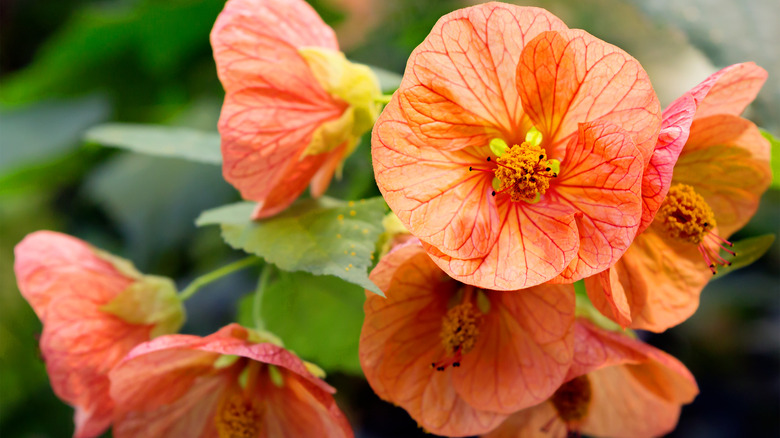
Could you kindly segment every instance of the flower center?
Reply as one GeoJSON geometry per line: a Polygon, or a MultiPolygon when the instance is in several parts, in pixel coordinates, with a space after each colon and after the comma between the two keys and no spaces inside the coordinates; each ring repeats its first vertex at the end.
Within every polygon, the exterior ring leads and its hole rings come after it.
{"type": "Polygon", "coordinates": [[[250,398],[240,391],[233,391],[221,401],[216,413],[215,422],[219,438],[254,438],[259,436],[261,431],[261,408],[250,398]]]}
{"type": "Polygon", "coordinates": [[[681,241],[696,244],[705,261],[713,274],[717,273],[716,265],[731,265],[731,263],[720,256],[717,250],[722,249],[733,256],[737,254],[726,247],[732,247],[732,243],[716,235],[712,231],[716,224],[713,212],[702,196],[695,192],[694,188],[685,184],[676,184],[671,187],[656,216],[658,222],[669,237],[681,241]]]}
{"type": "Polygon", "coordinates": [[[546,151],[539,145],[535,145],[529,142],[524,142],[520,145],[515,145],[507,149],[505,153],[496,159],[497,167],[494,174],[499,183],[497,194],[507,193],[513,202],[523,201],[528,202],[534,201],[537,197],[543,195],[550,186],[550,179],[558,176],[553,168],[553,164],[547,158],[546,151]]]}
{"type": "Polygon", "coordinates": [[[563,384],[551,397],[551,401],[560,418],[567,424],[583,420],[587,415],[592,396],[591,384],[586,374],[573,379],[563,384]]]}
{"type": "Polygon", "coordinates": [[[444,371],[450,364],[454,367],[459,367],[462,356],[472,350],[475,344],[479,334],[479,326],[482,320],[482,312],[470,302],[470,297],[467,297],[465,301],[449,309],[446,314],[442,319],[442,325],[440,333],[441,341],[446,353],[447,358],[439,362],[433,363],[432,366],[439,371],[444,371]]]}

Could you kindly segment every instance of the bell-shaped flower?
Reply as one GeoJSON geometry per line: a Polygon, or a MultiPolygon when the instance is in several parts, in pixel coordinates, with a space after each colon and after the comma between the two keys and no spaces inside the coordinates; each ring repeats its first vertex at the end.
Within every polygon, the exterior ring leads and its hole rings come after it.
{"type": "Polygon", "coordinates": [[[494,428],[511,413],[544,401],[560,386],[572,362],[575,293],[571,285],[543,285],[520,291],[503,292],[479,289],[452,279],[433,263],[418,241],[414,239],[397,246],[381,259],[370,275],[371,280],[385,293],[386,298],[369,292],[364,306],[365,317],[360,340],[360,362],[367,379],[379,397],[402,407],[428,432],[450,436],[467,436],[486,432],[494,428]]]}
{"type": "Polygon", "coordinates": [[[575,344],[573,365],[564,384],[546,402],[512,415],[500,426],[483,438],[563,438],[583,434],[596,437],[629,438],[647,438],[665,435],[674,429],[678,421],[682,405],[690,403],[698,393],[697,383],[685,366],[672,356],[627,335],[604,330],[583,319],[578,319],[575,328],[575,344]]]}
{"type": "Polygon", "coordinates": [[[113,435],[118,438],[213,437],[291,438],[304,437],[340,438],[353,436],[350,426],[331,395],[336,391],[313,374],[317,369],[258,333],[232,323],[209,336],[173,335],[160,337],[135,348],[111,372],[111,394],[117,405],[113,435]]]}
{"type": "Polygon", "coordinates": [[[29,235],[16,246],[14,267],[19,289],[43,324],[40,347],[53,390],[63,400],[75,408],[75,437],[93,437],[99,435],[110,426],[114,405],[109,393],[108,371],[135,346],[156,336],[177,331],[184,319],[183,309],[172,281],[166,278],[142,275],[129,262],[96,249],[76,238],[51,231],[39,231],[29,235]]]}
{"type": "Polygon", "coordinates": [[[334,173],[340,171],[342,162],[356,147],[361,135],[371,129],[380,109],[376,100],[381,94],[376,77],[368,67],[349,62],[340,51],[334,32],[304,0],[229,0],[215,23],[211,37],[218,73],[226,94],[219,122],[219,129],[222,139],[223,174],[227,181],[236,187],[244,198],[259,202],[253,217],[261,218],[273,215],[285,209],[311,184],[311,194],[318,197],[325,191],[334,173]]]}
{"type": "Polygon", "coordinates": [[[586,280],[588,295],[601,312],[623,326],[654,331],[662,331],[683,321],[692,315],[698,307],[700,293],[719,265],[730,264],[719,252],[732,253],[729,236],[744,226],[757,209],[760,197],[771,181],[769,162],[770,145],[753,123],[738,116],[755,97],[768,75],[764,70],[751,62],[727,67],[714,74],[670,105],[664,112],[663,126],[658,146],[648,167],[643,194],[647,193],[651,221],[620,260],[611,268],[586,280]]]}

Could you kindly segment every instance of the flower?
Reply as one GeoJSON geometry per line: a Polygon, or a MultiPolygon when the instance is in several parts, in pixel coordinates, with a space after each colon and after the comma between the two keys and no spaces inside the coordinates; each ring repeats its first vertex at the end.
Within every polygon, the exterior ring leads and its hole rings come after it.
{"type": "Polygon", "coordinates": [[[311,373],[311,368],[290,352],[279,346],[265,341],[260,334],[235,324],[231,324],[208,336],[174,335],[164,336],[138,346],[111,371],[111,394],[118,405],[114,429],[115,437],[297,437],[314,436],[327,438],[352,437],[352,430],[330,394],[336,391],[311,373]]]}
{"type": "Polygon", "coordinates": [[[598,328],[585,319],[578,319],[575,328],[575,346],[574,363],[564,384],[546,402],[512,415],[500,426],[483,438],[552,438],[579,435],[640,438],[665,435],[675,428],[683,404],[689,404],[699,392],[696,382],[685,366],[672,356],[628,336],[598,328]]]}
{"type": "Polygon", "coordinates": [[[545,10],[499,3],[487,3],[453,12],[442,17],[422,44],[412,52],[401,86],[378,120],[371,139],[376,181],[390,207],[445,272],[462,282],[494,290],[516,290],[550,281],[571,282],[604,270],[618,260],[634,238],[642,213],[641,186],[643,173],[656,141],[660,124],[660,106],[648,78],[639,63],[623,51],[580,30],[571,30],[545,10]]]}
{"type": "Polygon", "coordinates": [[[361,333],[359,350],[361,365],[368,381],[379,397],[402,407],[427,431],[448,436],[465,436],[486,432],[494,428],[511,413],[541,402],[551,395],[562,382],[571,363],[573,347],[574,291],[571,285],[544,285],[521,291],[505,292],[483,290],[452,280],[437,268],[416,239],[397,246],[381,259],[369,277],[386,294],[385,298],[369,292],[364,306],[365,318],[361,333]]]}
{"type": "Polygon", "coordinates": [[[264,218],[282,211],[294,201],[310,183],[312,196],[321,196],[344,159],[354,150],[361,135],[370,129],[380,110],[375,98],[381,95],[376,77],[368,67],[350,63],[339,50],[334,33],[304,0],[229,0],[210,34],[219,77],[226,93],[219,122],[219,130],[222,137],[223,172],[225,178],[240,191],[244,198],[259,202],[253,218],[264,218]]]}
{"type": "Polygon", "coordinates": [[[110,425],[114,404],[109,395],[108,371],[133,347],[156,336],[177,331],[184,319],[183,309],[176,295],[176,288],[169,279],[142,275],[128,262],[105,253],[76,238],[49,231],[38,231],[29,235],[16,246],[14,267],[19,289],[43,324],[40,347],[54,392],[63,400],[75,407],[76,437],[90,437],[99,435],[110,425]]]}
{"type": "Polygon", "coordinates": [[[751,62],[727,67],[714,74],[670,105],[664,112],[663,131],[650,164],[664,162],[655,181],[660,196],[650,216],[655,218],[614,267],[586,280],[589,297],[600,311],[623,326],[660,332],[692,316],[698,306],[700,293],[719,265],[731,263],[719,255],[720,249],[733,254],[726,239],[745,224],[756,211],[760,197],[770,183],[769,155],[770,145],[755,125],[738,116],[755,97],[768,75],[764,70],[751,62]],[[670,142],[664,132],[678,132],[677,140],[670,142]]]}

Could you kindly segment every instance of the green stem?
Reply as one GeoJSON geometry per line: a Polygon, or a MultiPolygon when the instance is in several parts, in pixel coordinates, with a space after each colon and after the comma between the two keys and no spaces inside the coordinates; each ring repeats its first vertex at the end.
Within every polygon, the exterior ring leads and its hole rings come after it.
{"type": "Polygon", "coordinates": [[[271,275],[274,270],[274,266],[271,264],[266,264],[260,276],[253,300],[252,311],[253,321],[257,330],[265,330],[265,325],[263,321],[261,313],[262,309],[262,301],[265,290],[270,279],[271,275]]]}
{"type": "Polygon", "coordinates": [[[260,260],[260,258],[255,256],[250,256],[245,258],[224,266],[211,272],[196,278],[179,294],[179,297],[183,302],[193,295],[202,287],[222,277],[241,269],[254,264],[260,260]]]}
{"type": "Polygon", "coordinates": [[[386,104],[389,103],[392,97],[392,93],[391,95],[382,95],[374,99],[375,102],[386,104]]]}

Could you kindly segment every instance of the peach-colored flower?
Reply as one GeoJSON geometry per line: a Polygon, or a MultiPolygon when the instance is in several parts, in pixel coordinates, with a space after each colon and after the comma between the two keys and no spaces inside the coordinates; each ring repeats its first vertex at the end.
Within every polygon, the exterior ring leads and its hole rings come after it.
{"type": "Polygon", "coordinates": [[[380,397],[404,408],[422,427],[433,433],[451,436],[473,435],[491,430],[512,412],[538,403],[549,397],[562,382],[571,364],[573,347],[574,293],[571,285],[544,285],[522,291],[504,292],[481,290],[458,282],[448,277],[433,262],[415,239],[397,246],[381,259],[370,275],[371,280],[386,294],[385,298],[368,292],[364,308],[366,314],[360,338],[360,361],[368,382],[380,397]]]}
{"type": "Polygon", "coordinates": [[[261,218],[276,214],[293,202],[311,182],[312,196],[321,195],[346,156],[354,150],[361,135],[370,129],[380,109],[375,100],[381,93],[375,76],[368,67],[351,63],[339,52],[335,34],[304,0],[229,0],[210,34],[219,76],[226,93],[218,128],[222,136],[223,174],[225,178],[239,190],[244,198],[259,202],[254,218],[261,218]]]}
{"type": "Polygon", "coordinates": [[[209,336],[171,335],[158,338],[134,348],[111,372],[111,394],[117,405],[114,436],[118,438],[135,437],[223,437],[284,438],[311,437],[336,438],[353,436],[350,426],[331,395],[335,390],[311,373],[308,368],[297,356],[277,345],[265,342],[261,335],[232,323],[209,336]]]}
{"type": "Polygon", "coordinates": [[[628,336],[601,329],[580,318],[575,325],[575,347],[574,362],[566,381],[548,401],[510,416],[501,426],[485,436],[485,438],[561,438],[581,433],[591,436],[621,438],[636,438],[660,436],[672,431],[678,422],[682,404],[689,404],[698,393],[696,382],[685,366],[672,356],[628,336]]]}
{"type": "Polygon", "coordinates": [[[128,262],[97,250],[81,240],[63,234],[47,231],[39,231],[29,235],[16,246],[14,267],[19,289],[43,324],[40,347],[54,392],[63,400],[75,407],[75,437],[91,437],[99,435],[110,425],[114,404],[109,395],[108,371],[133,347],[155,336],[176,331],[183,321],[184,314],[173,283],[168,279],[142,275],[128,262]]]}
{"type": "Polygon", "coordinates": [[[569,30],[558,18],[541,9],[488,2],[443,16],[422,44],[412,53],[400,88],[381,115],[373,132],[372,151],[377,183],[390,207],[445,272],[464,283],[496,290],[520,289],[548,281],[569,282],[600,272],[616,262],[634,238],[642,213],[641,186],[643,173],[656,142],[660,124],[660,106],[648,78],[639,63],[623,51],[580,30],[569,30]]]}
{"type": "Polygon", "coordinates": [[[745,224],[757,209],[760,197],[771,181],[769,166],[769,142],[761,136],[756,125],[738,116],[755,97],[768,75],[764,70],[751,62],[728,67],[714,74],[673,103],[664,112],[664,120],[658,148],[650,163],[662,162],[653,180],[658,194],[650,211],[653,222],[635,241],[626,253],[612,268],[586,280],[588,294],[596,307],[607,316],[624,326],[655,331],[662,331],[683,321],[692,315],[698,306],[700,293],[719,265],[730,263],[718,254],[721,249],[731,252],[727,238],[745,224]],[[680,133],[676,140],[663,142],[668,131],[680,133]]]}

